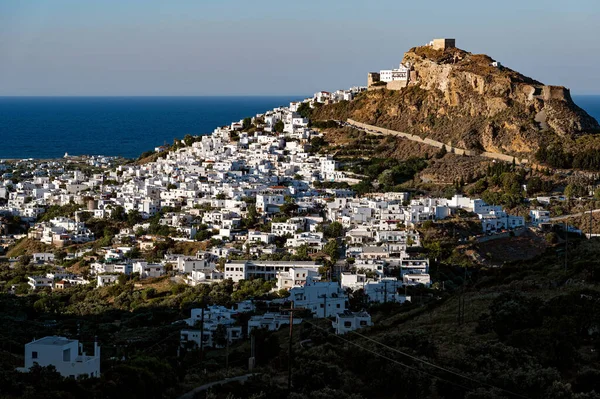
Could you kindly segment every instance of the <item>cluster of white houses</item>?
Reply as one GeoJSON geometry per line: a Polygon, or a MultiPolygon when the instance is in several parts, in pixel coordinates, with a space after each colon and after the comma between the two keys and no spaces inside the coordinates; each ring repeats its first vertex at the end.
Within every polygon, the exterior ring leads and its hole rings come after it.
{"type": "MultiPolygon", "coordinates": [[[[97,258],[91,264],[90,271],[99,287],[117,283],[120,276],[161,277],[171,270],[191,286],[229,279],[236,281],[258,279],[275,282],[275,290],[287,290],[294,306],[306,309],[316,317],[330,317],[338,334],[373,325],[367,312],[349,312],[348,291],[363,290],[369,302],[405,302],[411,299],[402,293],[408,285],[431,285],[429,259],[413,255],[422,242],[414,227],[425,221],[445,219],[460,210],[477,214],[484,233],[525,226],[524,217],[508,215],[501,207],[458,195],[451,198],[409,198],[408,193],[385,193],[360,197],[345,189],[317,189],[313,183],[327,181],[357,183],[354,176],[340,170],[336,159],[311,152],[311,139],[320,136],[298,112],[303,102],[297,102],[252,117],[252,130],[245,129],[244,121],[234,122],[169,152],[156,148],[160,155],[153,163],[121,165],[104,173],[86,175],[80,171],[68,171],[63,164],[50,162],[32,166],[31,178],[12,184],[10,172],[4,173],[0,186],[0,198],[4,199],[0,214],[18,216],[32,224],[28,237],[59,247],[90,242],[96,238],[82,220],[109,218],[118,210],[140,213],[143,221],[132,228],[124,228],[114,238],[112,246],[95,250],[97,258]],[[327,242],[322,229],[336,221],[345,229],[346,257],[353,259],[352,268],[340,273],[338,282],[322,281],[318,262],[272,260],[274,255],[296,254],[301,247],[310,255],[321,252],[327,242]],[[146,234],[151,224],[146,220],[160,213],[159,225],[168,227],[174,240],[191,241],[200,234],[220,240],[217,244],[192,256],[169,253],[155,263],[131,257],[134,247],[144,250],[153,249],[162,237],[146,234]],[[81,204],[82,208],[71,217],[55,217],[46,222],[35,223],[50,205],[81,204]],[[243,229],[243,220],[251,217],[270,224],[270,231],[243,229]],[[281,218],[282,209],[294,207],[293,216],[281,218]]],[[[237,321],[239,313],[256,311],[253,303],[243,301],[234,310],[214,305],[206,309],[193,309],[180,334],[181,347],[218,347],[246,336],[257,328],[276,330],[290,323],[290,318],[282,312],[269,312],[251,316],[245,331],[237,321]]],[[[65,376],[99,376],[99,349],[96,344],[93,357],[86,355],[77,341],[59,337],[46,337],[25,345],[26,370],[34,364],[53,365],[65,376]]],[[[60,270],[54,273],[28,277],[32,289],[46,288],[60,289],[90,281],[60,270]]],[[[365,87],[333,92],[320,92],[304,102],[311,104],[350,100],[365,87]]],[[[410,66],[401,65],[398,69],[379,72],[382,82],[410,80],[410,66]]],[[[52,253],[34,254],[34,263],[52,263],[55,259],[52,253]]],[[[531,214],[533,222],[542,223],[549,217],[543,210],[535,210],[531,214]]],[[[86,251],[81,249],[68,257],[83,257],[86,251]]],[[[100,159],[93,158],[94,166],[107,164],[100,159]]]]}
{"type": "MultiPolygon", "coordinates": [[[[98,287],[115,283],[120,275],[138,274],[140,278],[159,277],[171,269],[180,274],[188,284],[193,285],[228,279],[235,281],[259,278],[277,281],[277,289],[293,289],[307,285],[308,280],[317,283],[319,266],[316,262],[268,261],[271,256],[296,253],[303,247],[310,255],[322,251],[327,241],[321,228],[337,221],[345,228],[346,256],[354,258],[355,275],[372,276],[364,283],[370,297],[388,300],[388,294],[379,294],[381,286],[430,285],[427,259],[414,258],[410,250],[420,246],[420,238],[414,227],[425,221],[445,219],[460,209],[476,214],[481,221],[483,233],[523,227],[524,217],[508,215],[501,207],[489,205],[482,200],[457,195],[450,199],[425,197],[410,199],[408,193],[387,193],[358,197],[349,189],[317,189],[314,183],[328,180],[355,182],[355,178],[340,170],[336,160],[310,151],[310,140],[321,135],[309,127],[309,121],[298,113],[303,102],[296,102],[253,117],[251,133],[244,129],[244,120],[219,129],[175,150],[163,153],[152,163],[122,165],[105,173],[87,175],[78,170],[43,176],[39,173],[14,185],[7,179],[0,183],[0,193],[7,201],[0,211],[32,221],[29,237],[58,247],[95,240],[82,219],[111,217],[115,211],[138,212],[144,220],[160,213],[159,225],[168,227],[174,240],[191,241],[199,234],[218,239],[222,243],[195,255],[169,254],[155,263],[131,258],[129,253],[135,245],[142,251],[153,249],[163,237],[136,233],[149,230],[150,222],[143,221],[132,228],[124,228],[113,239],[113,247],[97,250],[101,257],[90,265],[98,287]],[[55,217],[46,222],[34,224],[49,205],[80,204],[84,206],[72,217],[55,217]],[[242,221],[251,215],[264,223],[270,223],[270,231],[244,229],[242,221]],[[294,205],[294,216],[282,218],[282,208],[294,205]],[[275,126],[283,121],[283,132],[275,132],[275,126]],[[396,279],[396,283],[381,283],[385,277],[396,279]]],[[[319,92],[305,103],[343,101],[365,89],[354,88],[334,93],[319,92]]],[[[54,287],[58,281],[44,276],[31,276],[31,288],[54,287]]],[[[64,276],[59,287],[82,283],[76,276],[64,276]]],[[[544,220],[545,214],[537,212],[535,220],[544,220]]],[[[396,291],[390,291],[390,299],[398,300],[396,291]]]]}

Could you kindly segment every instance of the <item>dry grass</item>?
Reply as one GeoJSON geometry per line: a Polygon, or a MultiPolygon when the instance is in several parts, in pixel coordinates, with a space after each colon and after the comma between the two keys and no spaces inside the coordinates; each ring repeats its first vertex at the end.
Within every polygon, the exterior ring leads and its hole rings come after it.
{"type": "Polygon", "coordinates": [[[6,255],[8,257],[18,257],[24,255],[31,255],[38,252],[52,252],[54,247],[35,240],[26,238],[19,241],[12,246],[8,251],[6,255]]]}

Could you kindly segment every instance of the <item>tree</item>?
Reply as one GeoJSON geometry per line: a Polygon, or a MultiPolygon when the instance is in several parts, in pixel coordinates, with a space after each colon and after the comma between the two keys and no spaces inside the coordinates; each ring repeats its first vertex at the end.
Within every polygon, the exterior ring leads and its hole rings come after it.
{"type": "Polygon", "coordinates": [[[283,121],[279,120],[278,123],[277,121],[273,127],[273,129],[275,132],[282,133],[283,131],[285,126],[283,121]]]}
{"type": "Polygon", "coordinates": [[[117,280],[118,284],[122,286],[126,284],[128,280],[128,276],[126,274],[122,273],[118,276],[117,280]]]}
{"type": "Polygon", "coordinates": [[[212,334],[213,341],[216,347],[222,347],[226,345],[227,341],[227,329],[225,325],[220,323],[212,334]]]}
{"type": "Polygon", "coordinates": [[[435,157],[436,159],[440,159],[444,157],[447,153],[447,150],[445,145],[444,144],[436,154],[435,157]]]}
{"type": "Polygon", "coordinates": [[[305,244],[303,244],[295,249],[296,251],[296,256],[301,260],[305,260],[309,258],[308,253],[308,246],[305,244]]]}
{"type": "Polygon", "coordinates": [[[341,237],[343,233],[344,229],[341,223],[337,222],[332,222],[326,229],[324,233],[325,237],[328,238],[334,238],[341,237]]]}
{"type": "Polygon", "coordinates": [[[395,181],[394,177],[393,172],[391,169],[387,169],[380,174],[377,179],[379,183],[380,184],[386,187],[390,187],[395,185],[395,181]]]}
{"type": "Polygon", "coordinates": [[[30,255],[21,255],[18,259],[18,263],[19,265],[24,267],[28,266],[31,262],[32,258],[30,255]]]}
{"type": "Polygon", "coordinates": [[[339,258],[338,248],[338,244],[336,240],[335,239],[331,239],[325,245],[323,249],[323,252],[328,255],[333,262],[337,261],[339,258]]]}
{"type": "Polygon", "coordinates": [[[298,113],[304,118],[310,118],[311,116],[312,110],[309,102],[304,102],[300,104],[297,110],[298,113]]]}
{"type": "Polygon", "coordinates": [[[186,134],[184,137],[184,141],[186,146],[190,146],[195,142],[195,138],[189,134],[186,134]]]}
{"type": "Polygon", "coordinates": [[[298,209],[299,207],[298,205],[294,203],[289,203],[287,202],[282,205],[281,205],[280,209],[285,215],[290,216],[294,214],[298,209]]]}
{"type": "Polygon", "coordinates": [[[131,209],[127,214],[127,221],[128,225],[132,227],[137,224],[141,222],[143,220],[142,216],[138,210],[134,209],[131,209]]]}
{"type": "Polygon", "coordinates": [[[322,137],[317,136],[319,137],[316,137],[312,138],[310,143],[311,145],[311,151],[315,153],[319,153],[321,149],[327,146],[328,146],[328,142],[322,137]]]}
{"type": "Polygon", "coordinates": [[[249,117],[245,118],[244,117],[242,124],[242,128],[243,130],[247,130],[251,128],[252,126],[252,119],[249,117]]]}
{"type": "Polygon", "coordinates": [[[125,221],[126,217],[124,209],[122,206],[118,205],[119,206],[114,207],[111,212],[111,220],[116,221],[125,221]]]}
{"type": "Polygon", "coordinates": [[[67,254],[64,250],[60,249],[58,249],[54,251],[54,253],[55,259],[59,262],[61,262],[66,258],[67,254]]]}

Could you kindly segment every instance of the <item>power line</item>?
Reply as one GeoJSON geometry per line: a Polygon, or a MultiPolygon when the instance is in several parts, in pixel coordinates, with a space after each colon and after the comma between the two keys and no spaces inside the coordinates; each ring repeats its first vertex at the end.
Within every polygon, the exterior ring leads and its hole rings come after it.
{"type": "Polygon", "coordinates": [[[371,349],[362,346],[352,341],[346,339],[339,335],[333,334],[329,331],[315,324],[309,322],[305,320],[303,322],[311,325],[334,336],[343,341],[364,350],[377,356],[399,365],[403,367],[426,375],[439,380],[459,387],[469,391],[473,389],[458,383],[445,379],[430,373],[405,364],[401,362],[381,354],[371,349]]]}
{"type": "Polygon", "coordinates": [[[350,332],[370,341],[380,345],[395,352],[399,353],[412,359],[423,363],[430,366],[444,371],[449,373],[469,380],[473,382],[493,388],[495,388],[512,395],[523,398],[527,398],[527,397],[488,383],[474,379],[474,378],[458,373],[422,359],[399,350],[393,347],[387,345],[376,340],[359,333],[355,331],[350,331],[350,332]]]}

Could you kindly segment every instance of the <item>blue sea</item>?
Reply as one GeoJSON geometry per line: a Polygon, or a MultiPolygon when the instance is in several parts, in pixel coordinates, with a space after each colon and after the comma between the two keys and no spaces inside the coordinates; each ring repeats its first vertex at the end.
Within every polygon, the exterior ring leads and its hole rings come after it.
{"type": "MultiPolygon", "coordinates": [[[[172,143],[174,138],[182,138],[187,134],[198,135],[211,133],[215,127],[224,125],[306,97],[306,95],[279,97],[66,97],[0,97],[0,159],[45,158],[58,158],[67,153],[71,155],[104,155],[134,158],[144,152],[166,143],[172,143]]],[[[574,101],[596,119],[600,119],[600,96],[573,96],[574,101]]]]}
{"type": "Polygon", "coordinates": [[[215,128],[281,106],[287,106],[292,101],[302,100],[306,95],[269,97],[265,96],[239,97],[0,97],[0,159],[45,158],[58,158],[67,153],[71,155],[103,155],[136,158],[144,151],[153,150],[156,146],[172,143],[175,137],[181,139],[187,134],[198,135],[211,133],[215,128]]]}

